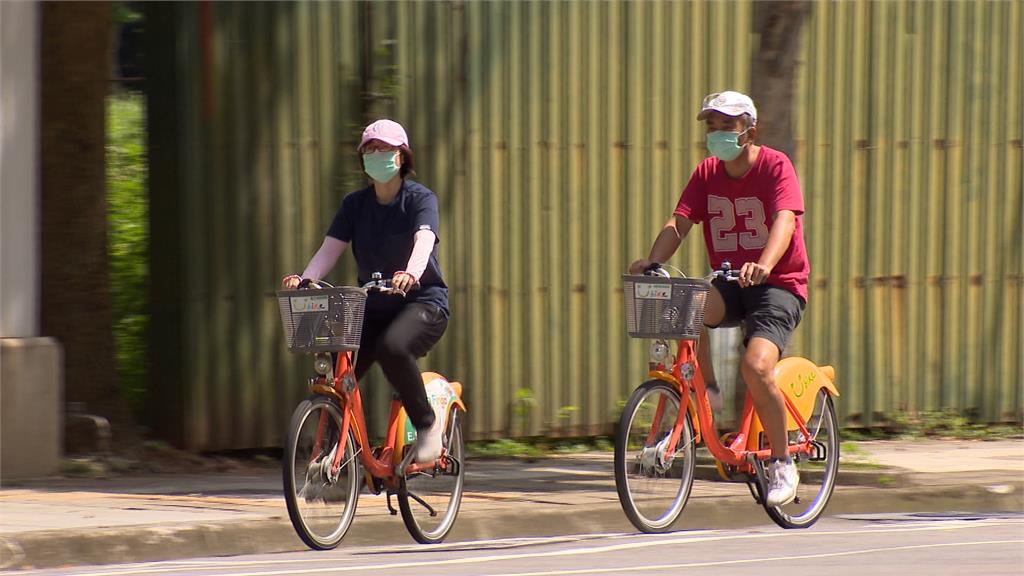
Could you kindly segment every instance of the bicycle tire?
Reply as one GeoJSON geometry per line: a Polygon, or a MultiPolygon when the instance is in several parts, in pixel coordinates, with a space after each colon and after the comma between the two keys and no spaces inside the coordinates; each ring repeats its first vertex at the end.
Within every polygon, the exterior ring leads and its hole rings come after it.
{"type": "Polygon", "coordinates": [[[464,485],[465,465],[465,448],[462,430],[462,415],[453,405],[450,411],[445,436],[447,467],[443,470],[435,470],[433,474],[419,473],[404,478],[402,488],[398,494],[398,502],[404,524],[412,537],[421,544],[434,544],[442,542],[453,527],[460,508],[464,485]],[[443,503],[444,509],[439,513],[441,517],[434,526],[428,526],[428,520],[437,516],[427,510],[426,505],[439,508],[443,503]],[[421,501],[414,498],[414,493],[421,501]]]}
{"type": "Polygon", "coordinates": [[[807,423],[807,429],[814,439],[820,441],[825,450],[823,470],[819,470],[812,460],[805,458],[796,464],[801,477],[797,499],[789,504],[777,507],[763,506],[770,518],[781,527],[789,529],[807,528],[815,523],[823,513],[833,492],[839,467],[840,441],[833,400],[826,390],[822,389],[818,392],[820,401],[815,403],[815,409],[807,423]],[[820,440],[822,431],[827,432],[827,437],[820,440]]]}
{"type": "Polygon", "coordinates": [[[674,454],[665,456],[659,447],[666,439],[680,409],[680,394],[676,388],[661,380],[651,380],[640,385],[630,396],[623,411],[615,441],[614,468],[617,492],[622,509],[632,524],[641,531],[647,533],[661,533],[669,530],[681,514],[689,498],[695,474],[695,451],[693,427],[689,413],[685,413],[683,425],[674,454]],[[647,442],[653,421],[652,408],[647,401],[657,395],[665,400],[676,409],[663,413],[660,425],[655,432],[655,442],[647,442]],[[641,492],[655,493],[659,490],[665,490],[666,497],[646,497],[641,492]],[[634,455],[632,448],[639,448],[634,455]],[[664,505],[658,503],[667,500],[664,505]]]}
{"type": "Polygon", "coordinates": [[[357,445],[352,430],[346,430],[347,440],[338,475],[333,480],[325,476],[324,462],[333,461],[333,447],[337,447],[342,421],[342,411],[333,401],[321,396],[310,396],[297,406],[290,422],[282,469],[285,499],[290,520],[297,534],[308,547],[318,550],[331,550],[339,544],[350,527],[355,514],[362,478],[356,456],[357,445]],[[327,419],[324,424],[328,439],[327,444],[314,453],[321,418],[317,414],[324,415],[327,419]]]}

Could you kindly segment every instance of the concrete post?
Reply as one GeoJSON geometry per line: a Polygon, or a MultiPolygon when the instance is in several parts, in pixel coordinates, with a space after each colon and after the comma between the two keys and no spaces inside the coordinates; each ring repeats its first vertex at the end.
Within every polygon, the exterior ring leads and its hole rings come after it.
{"type": "Polygon", "coordinates": [[[40,8],[38,2],[0,2],[0,483],[13,478],[50,475],[58,470],[62,451],[63,411],[62,407],[63,383],[60,345],[53,339],[39,337],[39,291],[40,266],[39,111],[39,44],[40,8]]]}

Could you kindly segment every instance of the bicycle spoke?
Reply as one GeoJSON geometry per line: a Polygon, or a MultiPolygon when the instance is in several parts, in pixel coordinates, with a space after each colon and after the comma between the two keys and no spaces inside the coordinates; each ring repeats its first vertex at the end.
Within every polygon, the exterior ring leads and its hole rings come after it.
{"type": "Polygon", "coordinates": [[[340,410],[326,399],[306,400],[297,408],[290,427],[288,443],[286,447],[284,477],[285,495],[289,516],[296,531],[306,544],[315,549],[330,549],[337,545],[347,530],[354,515],[360,477],[355,459],[354,439],[350,434],[347,439],[343,462],[335,471],[333,464],[340,444],[341,432],[340,410]]]}
{"type": "Polygon", "coordinates": [[[422,543],[434,543],[442,541],[452,527],[458,512],[461,501],[464,478],[463,460],[464,456],[464,444],[461,432],[461,413],[454,409],[449,415],[449,428],[445,436],[446,455],[442,458],[443,467],[435,466],[432,471],[422,471],[409,475],[404,479],[405,485],[398,493],[399,504],[406,527],[416,540],[422,543]]]}
{"type": "Polygon", "coordinates": [[[616,485],[624,511],[636,527],[646,532],[657,532],[667,530],[682,511],[692,486],[694,471],[694,437],[688,415],[682,413],[683,421],[678,438],[672,438],[680,410],[679,394],[675,389],[660,381],[652,381],[644,384],[633,393],[625,408],[616,442],[616,485]],[[665,451],[675,440],[676,450],[671,453],[665,451]]]}
{"type": "MultiPolygon", "coordinates": [[[[796,459],[800,480],[795,500],[789,504],[776,508],[766,508],[769,514],[779,525],[789,528],[800,528],[812,525],[822,514],[832,494],[839,465],[839,445],[838,428],[832,401],[827,393],[823,390],[818,393],[813,412],[807,423],[808,432],[814,431],[810,440],[814,449],[810,455],[796,459]]],[[[791,442],[798,443],[804,441],[800,434],[791,434],[791,442]]]]}

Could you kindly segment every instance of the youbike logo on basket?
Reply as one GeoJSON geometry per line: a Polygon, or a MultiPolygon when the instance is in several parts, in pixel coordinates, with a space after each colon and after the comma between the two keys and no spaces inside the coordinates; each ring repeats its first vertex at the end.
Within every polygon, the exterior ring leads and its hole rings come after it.
{"type": "Polygon", "coordinates": [[[637,283],[634,286],[634,296],[639,299],[671,300],[671,284],[637,283]]]}
{"type": "Polygon", "coordinates": [[[290,298],[291,309],[293,313],[310,312],[326,312],[329,307],[329,296],[297,296],[290,298]]]}

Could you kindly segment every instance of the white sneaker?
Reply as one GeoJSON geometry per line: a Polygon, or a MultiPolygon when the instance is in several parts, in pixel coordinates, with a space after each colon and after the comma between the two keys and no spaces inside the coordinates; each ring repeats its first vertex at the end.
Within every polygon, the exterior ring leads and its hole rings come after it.
{"type": "Polygon", "coordinates": [[[443,417],[437,416],[435,410],[435,422],[430,428],[422,429],[417,429],[417,437],[413,447],[414,455],[414,461],[419,464],[429,464],[434,462],[439,459],[442,451],[442,438],[444,426],[444,422],[443,417]]]}
{"type": "Polygon", "coordinates": [[[446,425],[448,409],[455,395],[449,384],[441,379],[435,379],[426,385],[428,399],[434,411],[435,419],[431,427],[424,429],[417,429],[417,437],[413,447],[414,455],[414,461],[419,464],[431,464],[441,457],[443,436],[446,425]]]}
{"type": "Polygon", "coordinates": [[[784,506],[792,502],[795,498],[799,480],[799,473],[794,462],[776,461],[769,462],[768,469],[768,492],[766,498],[766,504],[770,507],[784,506]]]}

